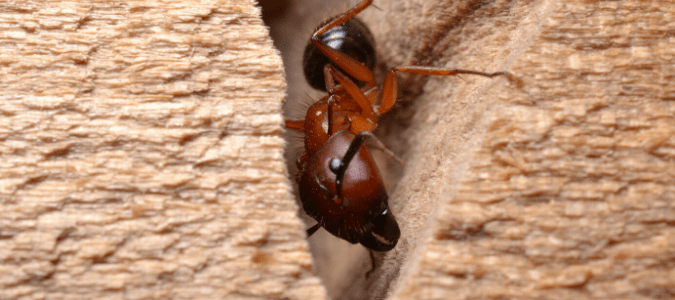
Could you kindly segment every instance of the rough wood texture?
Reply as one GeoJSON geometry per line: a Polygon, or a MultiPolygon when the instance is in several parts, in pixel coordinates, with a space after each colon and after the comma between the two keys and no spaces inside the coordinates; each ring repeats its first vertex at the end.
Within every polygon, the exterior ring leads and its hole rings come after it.
{"type": "MultiPolygon", "coordinates": [[[[333,293],[344,298],[392,296],[396,299],[554,299],[675,298],[675,117],[675,90],[672,83],[675,72],[675,3],[668,1],[465,1],[436,0],[374,1],[381,10],[369,8],[361,17],[374,31],[381,65],[378,72],[403,63],[466,68],[489,71],[508,70],[523,79],[522,88],[503,79],[464,78],[468,80],[401,76],[400,83],[406,83],[402,107],[382,120],[380,135],[387,145],[406,160],[400,181],[390,192],[392,205],[403,228],[399,247],[385,255],[381,268],[365,284],[360,273],[332,277],[332,285],[348,287],[333,293]]],[[[350,253],[344,261],[337,251],[315,251],[315,259],[341,261],[343,271],[355,256],[350,253]]],[[[367,263],[356,261],[351,268],[367,269],[367,263]]],[[[315,23],[300,40],[303,45],[315,23]]]]}
{"type": "MultiPolygon", "coordinates": [[[[440,64],[484,70],[507,69],[523,79],[523,89],[495,80],[470,79],[470,83],[447,84],[446,80],[433,78],[425,85],[426,94],[414,102],[416,113],[406,134],[409,146],[405,173],[394,195],[405,223],[401,253],[413,250],[393,292],[397,299],[427,299],[518,298],[522,299],[641,298],[670,298],[674,296],[675,198],[674,162],[675,94],[672,85],[674,43],[675,17],[672,4],[661,1],[627,1],[605,2],[565,1],[514,2],[509,1],[428,5],[428,10],[441,18],[447,12],[437,35],[432,31],[429,38],[413,36],[413,57],[426,57],[425,52],[448,54],[449,60],[440,59],[440,64]],[[429,223],[421,212],[431,212],[435,220],[429,223]]],[[[407,31],[423,32],[414,21],[407,31]]],[[[385,46],[392,54],[392,61],[403,55],[385,46]]]]}
{"type": "Polygon", "coordinates": [[[0,299],[325,299],[325,291],[311,271],[311,259],[284,168],[280,109],[285,87],[281,61],[270,40],[252,0],[188,2],[110,1],[21,1],[0,3],[0,68],[0,258],[0,299]]]}

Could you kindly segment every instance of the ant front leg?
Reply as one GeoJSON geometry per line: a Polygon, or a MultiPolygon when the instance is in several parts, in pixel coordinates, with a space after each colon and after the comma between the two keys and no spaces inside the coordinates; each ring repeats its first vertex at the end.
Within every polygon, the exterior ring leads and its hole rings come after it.
{"type": "Polygon", "coordinates": [[[321,41],[320,36],[327,31],[342,24],[352,18],[372,4],[372,0],[366,0],[327,23],[318,29],[312,34],[311,39],[312,45],[321,51],[327,57],[349,75],[360,81],[365,82],[368,86],[372,87],[376,86],[373,74],[366,65],[351,57],[343,53],[328,46],[321,41]]]}
{"type": "Polygon", "coordinates": [[[474,75],[492,78],[498,76],[506,76],[511,81],[516,81],[515,77],[509,73],[504,71],[491,73],[470,70],[450,68],[442,68],[419,66],[400,66],[392,69],[387,73],[382,90],[380,105],[377,112],[377,116],[385,113],[392,107],[396,100],[398,86],[396,72],[403,72],[423,75],[456,76],[462,74],[474,75]]]}

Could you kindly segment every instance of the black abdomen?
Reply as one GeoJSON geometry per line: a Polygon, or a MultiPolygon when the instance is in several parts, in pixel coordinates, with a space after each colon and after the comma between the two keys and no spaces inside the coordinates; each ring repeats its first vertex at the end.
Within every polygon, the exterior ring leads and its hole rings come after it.
{"type": "MultiPolygon", "coordinates": [[[[328,46],[341,52],[346,54],[362,63],[371,70],[373,69],[376,61],[376,56],[374,48],[374,39],[368,27],[360,20],[353,18],[338,26],[327,31],[320,36],[320,40],[328,46]]],[[[328,58],[310,43],[306,47],[303,57],[303,69],[307,81],[313,88],[326,91],[325,81],[323,71],[324,66],[329,63],[337,68],[328,58]]],[[[362,84],[350,76],[351,79],[360,85],[362,84]]]]}

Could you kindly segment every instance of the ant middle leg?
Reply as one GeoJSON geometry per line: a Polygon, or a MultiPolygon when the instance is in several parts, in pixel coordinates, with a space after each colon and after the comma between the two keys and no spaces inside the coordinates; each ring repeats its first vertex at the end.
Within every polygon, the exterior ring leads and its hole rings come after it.
{"type": "Polygon", "coordinates": [[[441,68],[421,66],[400,66],[391,69],[386,75],[381,94],[381,101],[376,114],[379,115],[383,114],[391,109],[396,100],[398,86],[396,72],[403,72],[424,75],[451,76],[457,76],[461,74],[474,75],[492,78],[498,76],[505,76],[511,81],[516,81],[515,77],[509,73],[504,71],[490,73],[471,70],[450,68],[441,68]]]}

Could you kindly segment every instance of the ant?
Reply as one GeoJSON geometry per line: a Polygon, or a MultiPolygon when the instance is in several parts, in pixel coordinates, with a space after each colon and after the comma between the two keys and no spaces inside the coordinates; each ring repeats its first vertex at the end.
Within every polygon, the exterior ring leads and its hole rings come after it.
{"type": "Polygon", "coordinates": [[[312,35],[303,57],[303,67],[306,79],[313,87],[329,93],[309,108],[304,120],[286,120],[286,128],[304,132],[305,153],[297,161],[299,172],[296,179],[299,185],[300,198],[305,212],[316,220],[317,224],[306,230],[309,237],[321,227],[332,234],[353,244],[358,243],[374,251],[383,252],[394,249],[400,236],[400,229],[388,204],[388,196],[380,173],[367,147],[362,147],[368,140],[391,158],[402,164],[371,132],[377,127],[377,118],[391,109],[397,98],[397,71],[425,75],[455,76],[461,74],[476,75],[486,77],[505,76],[511,80],[513,76],[506,72],[488,73],[470,70],[416,66],[401,66],[392,68],[386,75],[382,89],[378,89],[372,72],[375,62],[374,38],[366,25],[354,17],[372,4],[372,0],[364,1],[321,25],[312,35]]]}

